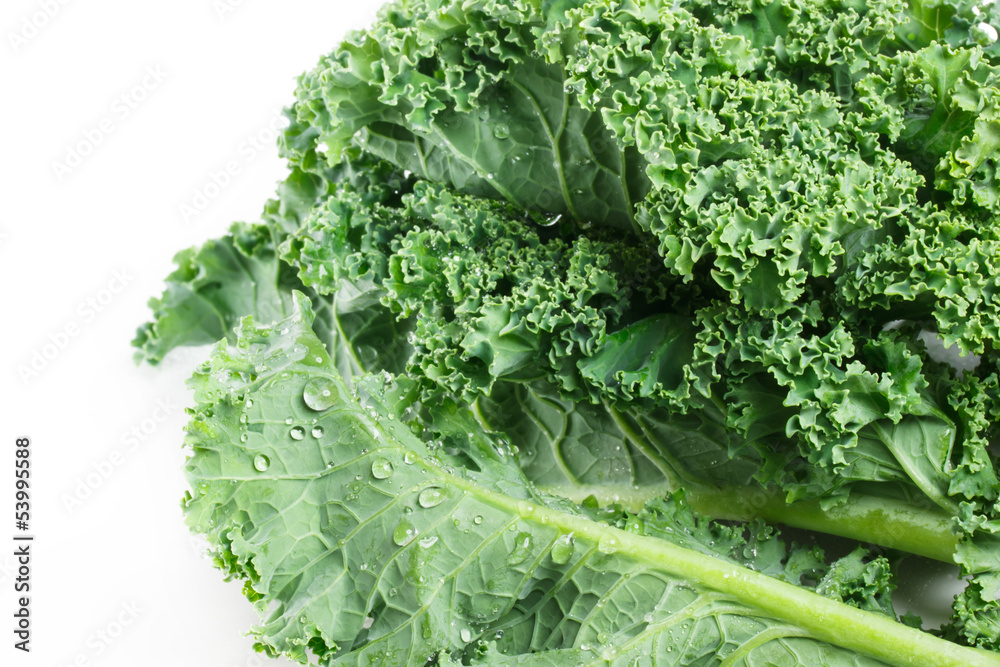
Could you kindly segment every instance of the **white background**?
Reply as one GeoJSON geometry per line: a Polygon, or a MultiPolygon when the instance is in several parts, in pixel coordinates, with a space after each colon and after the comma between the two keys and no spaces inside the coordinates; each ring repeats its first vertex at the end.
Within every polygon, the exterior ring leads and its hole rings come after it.
{"type": "Polygon", "coordinates": [[[147,299],[161,292],[174,252],[222,234],[233,220],[254,220],[284,172],[269,126],[278,110],[292,101],[296,77],[334,48],[347,29],[365,27],[374,17],[378,0],[289,1],[181,0],[148,3],[122,0],[5,0],[0,6],[0,314],[0,474],[0,664],[63,667],[71,665],[252,667],[265,664],[245,634],[257,617],[235,583],[225,583],[181,521],[184,406],[191,401],[183,382],[207,350],[183,350],[156,368],[134,366],[130,344],[136,327],[148,319],[147,299]],[[13,649],[13,440],[23,434],[33,439],[32,653],[25,655],[13,649]],[[201,213],[185,222],[179,208],[210,188],[212,175],[234,160],[241,170],[201,213]],[[68,152],[98,134],[105,135],[76,168],[63,172],[68,152]],[[51,355],[37,375],[26,376],[35,352],[51,355]],[[53,355],[53,339],[66,344],[53,355]],[[106,644],[100,633],[119,635],[106,644]],[[78,335],[62,336],[74,324],[78,335]]]}

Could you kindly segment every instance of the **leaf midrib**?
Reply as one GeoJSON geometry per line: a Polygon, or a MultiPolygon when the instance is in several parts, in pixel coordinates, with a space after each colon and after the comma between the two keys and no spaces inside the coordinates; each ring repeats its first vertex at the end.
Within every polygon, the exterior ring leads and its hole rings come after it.
{"type": "Polygon", "coordinates": [[[616,540],[618,553],[685,580],[693,585],[723,593],[753,609],[761,609],[767,616],[802,629],[817,639],[896,665],[937,665],[944,667],[1000,666],[1000,657],[957,645],[871,612],[863,611],[730,562],[675,545],[665,540],[635,534],[579,516],[574,516],[525,500],[518,500],[481,486],[468,478],[451,473],[398,440],[400,433],[392,432],[361,410],[358,418],[370,428],[379,430],[400,448],[418,455],[420,463],[446,484],[504,512],[517,516],[523,521],[573,534],[596,545],[607,537],[616,540]]]}

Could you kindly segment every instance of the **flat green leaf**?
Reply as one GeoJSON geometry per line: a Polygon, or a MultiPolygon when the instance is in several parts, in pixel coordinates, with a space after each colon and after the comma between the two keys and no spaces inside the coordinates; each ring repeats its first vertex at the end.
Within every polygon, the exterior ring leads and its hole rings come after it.
{"type": "Polygon", "coordinates": [[[572,505],[539,494],[496,455],[484,453],[480,470],[454,465],[447,450],[432,451],[385,406],[385,379],[371,378],[353,395],[336,371],[312,330],[310,301],[298,295],[293,316],[271,328],[243,321],[236,344],[219,343],[210,361],[192,379],[197,405],[187,436],[193,453],[186,466],[192,490],[185,506],[190,525],[207,533],[222,567],[248,582],[246,591],[262,615],[255,634],[263,651],[283,653],[304,662],[310,654],[322,663],[422,665],[439,654],[521,657],[559,664],[569,655],[585,664],[682,665],[702,661],[718,664],[789,664],[806,659],[829,665],[875,665],[877,659],[893,664],[1000,665],[995,656],[970,650],[747,568],[729,552],[743,538],[698,524],[674,506],[652,507],[635,520],[601,521],[572,505]],[[722,554],[697,535],[729,535],[722,554]],[[327,392],[323,403],[314,401],[319,384],[327,392]]]}

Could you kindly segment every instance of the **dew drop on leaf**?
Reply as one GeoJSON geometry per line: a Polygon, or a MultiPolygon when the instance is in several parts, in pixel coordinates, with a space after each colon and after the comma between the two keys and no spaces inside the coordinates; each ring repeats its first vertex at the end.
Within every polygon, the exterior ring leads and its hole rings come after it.
{"type": "Polygon", "coordinates": [[[445,498],[445,493],[441,488],[435,487],[430,487],[422,490],[418,496],[418,502],[421,507],[426,508],[431,508],[440,504],[445,498]]]}
{"type": "Polygon", "coordinates": [[[324,430],[321,426],[317,426],[312,429],[311,433],[312,437],[317,439],[321,438],[324,434],[324,430]]]}
{"type": "Polygon", "coordinates": [[[372,475],[378,479],[385,479],[389,477],[393,474],[394,470],[392,463],[388,460],[383,458],[377,458],[372,464],[372,475]]]}
{"type": "Polygon", "coordinates": [[[393,533],[393,540],[396,545],[403,546],[409,543],[416,535],[416,531],[412,523],[406,520],[402,520],[396,527],[393,533]]]}
{"type": "Polygon", "coordinates": [[[297,440],[302,440],[305,436],[305,430],[299,426],[294,426],[290,431],[290,435],[292,439],[297,440]]]}
{"type": "Polygon", "coordinates": [[[617,538],[609,535],[605,535],[599,540],[598,547],[599,551],[606,554],[612,554],[618,551],[619,545],[617,538]]]}
{"type": "Polygon", "coordinates": [[[565,564],[570,560],[575,548],[572,534],[562,534],[555,542],[552,547],[550,555],[554,563],[559,564],[565,564]]]}
{"type": "Polygon", "coordinates": [[[531,552],[532,544],[532,536],[526,532],[520,532],[515,538],[514,542],[515,548],[510,554],[507,559],[507,564],[512,566],[522,563],[527,559],[531,552]]]}
{"type": "Polygon", "coordinates": [[[254,457],[253,465],[257,471],[264,472],[268,470],[270,463],[269,458],[263,454],[259,454],[254,457]]]}
{"type": "Polygon", "coordinates": [[[464,642],[470,642],[472,638],[472,632],[467,628],[463,628],[460,633],[461,639],[464,642]]]}
{"type": "Polygon", "coordinates": [[[429,548],[435,544],[438,540],[438,536],[428,536],[419,540],[419,546],[423,548],[429,548]]]}
{"type": "Polygon", "coordinates": [[[326,410],[333,406],[336,401],[336,397],[335,386],[333,380],[329,378],[320,377],[314,379],[307,383],[303,391],[303,399],[306,405],[311,409],[317,411],[321,411],[326,410]]]}
{"type": "Polygon", "coordinates": [[[483,522],[483,517],[481,516],[477,516],[473,519],[473,523],[476,525],[481,525],[483,522]]]}

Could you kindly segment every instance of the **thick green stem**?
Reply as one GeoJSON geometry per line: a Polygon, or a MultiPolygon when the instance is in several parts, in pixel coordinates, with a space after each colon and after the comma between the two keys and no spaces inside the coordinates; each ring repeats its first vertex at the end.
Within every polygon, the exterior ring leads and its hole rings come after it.
{"type": "MultiPolygon", "coordinates": [[[[871,496],[852,495],[845,504],[824,509],[817,500],[798,501],[789,505],[781,494],[748,487],[713,487],[685,484],[686,499],[697,513],[716,519],[745,521],[760,518],[769,522],[820,532],[900,550],[952,564],[959,537],[952,531],[953,518],[937,509],[920,509],[902,501],[871,496]]],[[[675,490],[666,484],[622,491],[615,487],[580,486],[560,487],[541,487],[542,492],[563,496],[579,503],[589,496],[593,496],[603,505],[618,503],[631,510],[638,511],[650,500],[661,497],[675,490]]]]}
{"type": "Polygon", "coordinates": [[[617,502],[637,512],[647,501],[673,490],[684,489],[688,501],[697,512],[713,518],[744,521],[759,518],[797,528],[807,529],[905,551],[949,563],[953,562],[958,539],[952,529],[954,516],[940,509],[915,507],[910,503],[882,497],[852,494],[849,501],[824,509],[818,500],[805,500],[788,504],[781,493],[757,487],[723,487],[712,485],[682,474],[683,468],[675,461],[668,460],[661,450],[651,445],[646,436],[632,428],[622,414],[606,403],[606,409],[624,435],[662,471],[668,484],[622,492],[615,488],[603,489],[593,487],[551,488],[545,490],[580,502],[589,495],[593,495],[603,504],[617,502]]]}
{"type": "Polygon", "coordinates": [[[872,496],[852,496],[846,503],[825,509],[815,499],[788,504],[782,495],[748,488],[728,488],[716,490],[697,488],[688,492],[686,497],[696,511],[714,518],[744,520],[759,517],[771,522],[830,534],[912,553],[949,563],[953,563],[958,537],[952,530],[953,518],[937,509],[922,509],[902,501],[872,496]]]}

